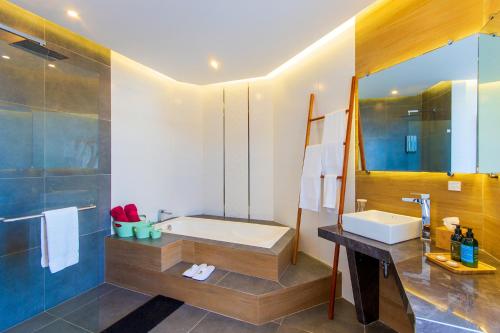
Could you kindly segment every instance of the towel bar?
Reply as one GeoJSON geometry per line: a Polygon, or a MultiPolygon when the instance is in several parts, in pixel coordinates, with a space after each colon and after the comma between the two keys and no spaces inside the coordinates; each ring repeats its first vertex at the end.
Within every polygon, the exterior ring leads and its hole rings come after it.
{"type": "MultiPolygon", "coordinates": [[[[25,220],[36,218],[40,218],[44,217],[44,214],[37,214],[39,215],[34,215],[21,217],[13,218],[6,218],[0,217],[0,222],[3,223],[7,223],[25,220]]],[[[83,211],[93,209],[97,208],[96,207],[96,205],[90,205],[90,206],[79,208],[78,207],[78,211],[83,211]]]]}

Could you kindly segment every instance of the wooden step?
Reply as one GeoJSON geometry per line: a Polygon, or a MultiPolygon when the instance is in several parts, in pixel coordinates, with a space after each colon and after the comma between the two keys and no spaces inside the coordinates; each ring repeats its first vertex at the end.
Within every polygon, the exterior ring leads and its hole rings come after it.
{"type": "MultiPolygon", "coordinates": [[[[307,308],[326,302],[328,298],[331,269],[326,265],[300,252],[296,266],[290,265],[277,281],[265,279],[217,268],[208,280],[202,282],[183,277],[181,273],[191,266],[189,262],[182,261],[163,271],[154,270],[121,261],[114,260],[108,256],[107,261],[106,278],[108,282],[150,294],[160,294],[181,300],[189,304],[254,324],[259,325],[307,308]]],[[[342,287],[338,286],[338,298],[342,287]]],[[[342,279],[338,276],[339,285],[342,279]]]]}

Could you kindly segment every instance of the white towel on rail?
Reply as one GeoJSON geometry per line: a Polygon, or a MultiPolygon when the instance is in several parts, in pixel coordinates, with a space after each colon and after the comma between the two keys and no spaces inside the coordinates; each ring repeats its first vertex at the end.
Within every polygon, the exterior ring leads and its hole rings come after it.
{"type": "Polygon", "coordinates": [[[55,273],[67,267],[78,263],[79,259],[79,238],[78,215],[78,209],[75,207],[69,207],[67,208],[52,210],[44,212],[44,217],[41,218],[41,246],[42,254],[41,263],[42,267],[49,267],[51,273],[55,273]]]}
{"type": "Polygon", "coordinates": [[[322,174],[325,175],[331,174],[342,175],[344,146],[343,142],[328,142],[322,144],[322,174]]]}
{"type": "Polygon", "coordinates": [[[322,145],[311,145],[306,148],[304,159],[303,169],[301,178],[301,182],[299,206],[301,208],[313,211],[319,211],[321,192],[321,182],[322,158],[322,145]]]}
{"type": "Polygon", "coordinates": [[[338,206],[337,199],[338,201],[338,192],[339,188],[338,183],[341,181],[337,179],[337,174],[328,174],[324,176],[323,191],[323,207],[332,209],[336,209],[338,206]]]}
{"type": "Polygon", "coordinates": [[[325,115],[324,125],[323,130],[322,143],[344,142],[345,138],[345,135],[347,124],[346,110],[337,110],[332,112],[325,115]]]}
{"type": "Polygon", "coordinates": [[[322,171],[325,176],[324,178],[323,191],[323,207],[327,208],[336,209],[337,207],[337,197],[339,181],[337,178],[338,175],[342,175],[344,152],[344,146],[347,123],[347,119],[345,110],[337,110],[325,115],[325,122],[323,130],[322,153],[322,171]]]}

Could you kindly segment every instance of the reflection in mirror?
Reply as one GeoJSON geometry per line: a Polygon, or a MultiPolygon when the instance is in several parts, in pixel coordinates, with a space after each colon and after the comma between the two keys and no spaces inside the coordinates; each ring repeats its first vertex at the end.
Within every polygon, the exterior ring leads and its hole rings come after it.
{"type": "Polygon", "coordinates": [[[359,81],[359,103],[364,141],[367,170],[458,172],[476,172],[476,148],[477,94],[477,62],[478,36],[474,35],[367,77],[363,78],[359,81]]]}
{"type": "Polygon", "coordinates": [[[479,82],[478,87],[479,100],[478,133],[478,171],[482,173],[498,173],[500,170],[500,147],[499,149],[500,135],[499,127],[500,121],[500,64],[498,60],[500,56],[500,37],[497,37],[500,32],[500,14],[491,19],[483,29],[479,39],[479,82]]]}

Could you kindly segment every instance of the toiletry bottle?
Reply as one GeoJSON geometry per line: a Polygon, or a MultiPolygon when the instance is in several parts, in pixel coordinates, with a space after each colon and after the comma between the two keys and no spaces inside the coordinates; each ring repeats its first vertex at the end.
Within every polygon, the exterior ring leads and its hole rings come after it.
{"type": "Polygon", "coordinates": [[[450,247],[451,259],[455,261],[460,262],[461,260],[461,245],[463,237],[461,229],[459,224],[454,224],[455,226],[454,234],[451,236],[450,247]]]}
{"type": "Polygon", "coordinates": [[[468,228],[467,232],[465,236],[462,240],[461,249],[461,261],[463,265],[473,268],[477,268],[478,264],[478,241],[474,237],[472,230],[472,228],[468,228]]]}

